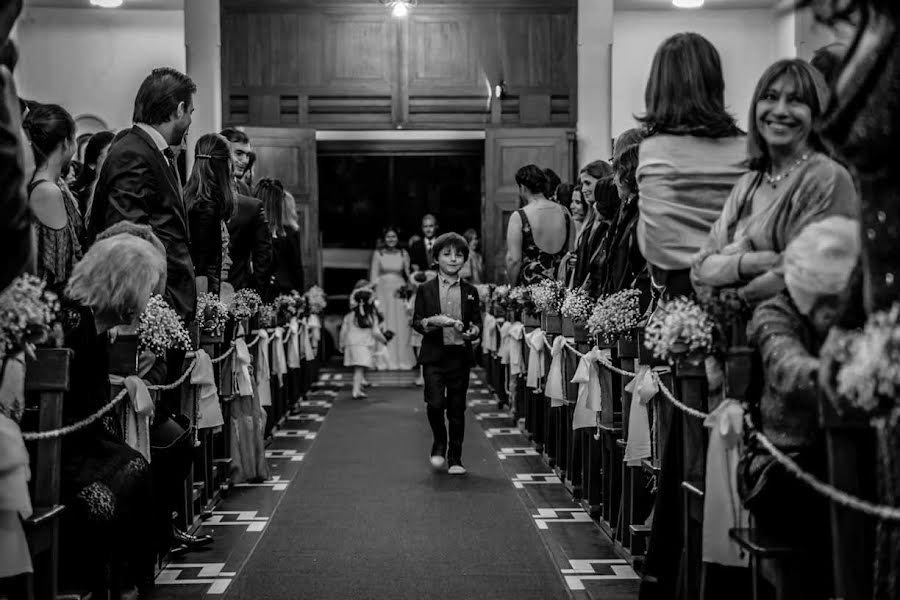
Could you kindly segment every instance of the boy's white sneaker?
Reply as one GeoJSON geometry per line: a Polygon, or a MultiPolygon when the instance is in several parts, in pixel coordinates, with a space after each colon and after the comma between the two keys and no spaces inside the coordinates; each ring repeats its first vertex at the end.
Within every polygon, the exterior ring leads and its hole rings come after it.
{"type": "Polygon", "coordinates": [[[439,469],[443,468],[446,462],[444,457],[440,455],[434,455],[430,457],[431,464],[435,469],[439,469]]]}
{"type": "Polygon", "coordinates": [[[463,475],[467,473],[467,471],[462,464],[455,464],[449,467],[448,473],[452,475],[463,475]]]}

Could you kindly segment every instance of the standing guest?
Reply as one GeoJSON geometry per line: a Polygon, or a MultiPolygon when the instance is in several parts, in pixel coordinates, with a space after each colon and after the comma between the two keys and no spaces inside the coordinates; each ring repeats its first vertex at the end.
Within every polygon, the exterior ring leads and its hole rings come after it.
{"type": "Polygon", "coordinates": [[[70,162],[75,151],[75,122],[66,110],[59,106],[50,104],[38,106],[31,110],[25,120],[24,126],[30,140],[35,160],[36,169],[32,180],[28,187],[29,204],[34,215],[38,247],[37,275],[48,282],[49,288],[58,293],[62,292],[74,266],[82,256],[83,222],[77,208],[76,201],[61,180],[61,174],[70,162]]]}
{"type": "Polygon", "coordinates": [[[822,146],[814,130],[827,103],[828,93],[824,79],[816,69],[801,59],[780,60],[768,68],[757,84],[749,117],[748,151],[750,171],[738,181],[700,251],[694,259],[691,275],[695,290],[714,290],[727,287],[736,288],[739,296],[752,306],[781,292],[785,287],[781,255],[787,245],[807,224],[832,215],[858,218],[858,200],[853,180],[847,170],[822,152],[822,146]]]}
{"type": "Polygon", "coordinates": [[[638,238],[641,250],[648,262],[655,292],[665,296],[693,295],[690,279],[691,261],[702,245],[712,225],[719,216],[731,189],[745,171],[746,140],[732,116],[725,110],[723,78],[719,53],[709,41],[696,33],[680,33],[664,41],[655,54],[645,92],[646,114],[639,118],[647,133],[641,145],[637,177],[639,189],[639,205],[638,238]]]}
{"type": "MultiPolygon", "coordinates": [[[[571,212],[571,205],[574,191],[576,186],[572,184],[564,183],[559,183],[556,188],[552,198],[559,204],[571,212]]],[[[574,214],[573,216],[573,222],[574,220],[574,214]]]]}
{"type": "Polygon", "coordinates": [[[462,461],[462,445],[464,440],[466,399],[471,367],[475,365],[472,344],[481,334],[481,313],[478,293],[474,286],[460,279],[459,272],[469,253],[469,247],[464,238],[453,232],[439,236],[434,246],[439,268],[438,277],[420,286],[417,292],[412,326],[423,336],[419,359],[424,371],[424,396],[427,407],[427,414],[434,438],[430,454],[431,464],[438,469],[449,463],[449,474],[460,475],[467,473],[462,461]],[[444,414],[449,426],[449,436],[444,414]]]}
{"type": "Polygon", "coordinates": [[[481,284],[484,280],[484,269],[483,258],[479,252],[480,239],[478,233],[475,229],[468,229],[462,234],[469,246],[469,256],[462,268],[459,275],[466,281],[473,284],[481,284]]]}
{"type": "MultiPolygon", "coordinates": [[[[271,269],[273,248],[272,243],[272,234],[266,209],[262,201],[249,195],[238,193],[235,197],[235,208],[232,216],[228,223],[230,242],[229,253],[232,264],[229,273],[228,281],[234,290],[253,288],[261,292],[267,288],[271,269]]],[[[233,149],[232,158],[236,154],[233,149]]]]}
{"type": "Polygon", "coordinates": [[[398,293],[410,279],[410,257],[406,251],[398,246],[399,236],[396,228],[388,227],[382,233],[380,246],[373,253],[370,265],[370,281],[374,286],[377,300],[384,317],[385,328],[395,334],[384,354],[386,361],[385,368],[389,370],[408,370],[413,368],[416,362],[411,343],[411,330],[403,299],[398,297],[398,293]]]}
{"type": "Polygon", "coordinates": [[[539,167],[528,165],[519,169],[515,178],[518,185],[520,200],[525,205],[510,216],[507,234],[507,252],[506,263],[508,280],[515,285],[527,285],[545,279],[555,279],[561,260],[568,250],[571,231],[571,218],[567,210],[545,197],[546,177],[539,167]]]}
{"type": "Polygon", "coordinates": [[[228,240],[227,223],[235,209],[231,173],[231,154],[226,139],[216,134],[206,134],[196,142],[193,168],[185,190],[185,200],[188,210],[191,238],[191,256],[194,266],[197,283],[198,293],[220,294],[223,256],[223,240],[228,240]]]}
{"type": "MultiPolygon", "coordinates": [[[[746,141],[731,115],[725,110],[723,78],[719,54],[709,41],[696,33],[680,33],[665,40],[656,51],[645,91],[646,113],[640,119],[647,134],[639,149],[639,162],[636,174],[639,189],[637,236],[641,252],[647,261],[654,293],[665,298],[694,295],[690,280],[690,264],[722,210],[731,189],[745,171],[746,141]]],[[[679,419],[674,419],[659,434],[662,462],[645,570],[650,577],[641,581],[641,599],[675,597],[683,539],[681,523],[683,496],[680,488],[683,469],[679,419]]],[[[700,446],[703,440],[691,439],[683,443],[700,446]]]]}
{"type": "MultiPolygon", "coordinates": [[[[574,226],[573,237],[573,242],[569,251],[560,263],[558,280],[571,286],[574,272],[577,262],[577,250],[580,245],[585,222],[591,209],[584,201],[581,190],[581,183],[572,186],[568,206],[574,226]]],[[[564,198],[565,193],[557,190],[558,199],[562,192],[564,198]]]]}
{"type": "Polygon", "coordinates": [[[410,245],[410,251],[411,267],[413,271],[425,271],[432,270],[436,261],[433,251],[433,246],[435,241],[435,237],[439,228],[437,220],[434,215],[428,214],[423,217],[421,224],[421,230],[424,237],[415,239],[410,245]]]}
{"type": "Polygon", "coordinates": [[[71,190],[78,200],[78,207],[86,222],[88,221],[91,201],[98,175],[106,158],[109,148],[116,134],[110,131],[102,131],[93,135],[85,145],[83,164],[78,177],[72,185],[71,190]]]}
{"type": "Polygon", "coordinates": [[[249,173],[252,166],[251,159],[255,157],[252,151],[249,138],[244,132],[234,128],[226,128],[220,132],[229,142],[232,157],[233,169],[233,178],[239,194],[246,196],[252,196],[251,185],[244,179],[249,173]]]}
{"type": "Polygon", "coordinates": [[[86,146],[94,134],[88,133],[83,133],[77,136],[76,141],[77,149],[72,161],[80,165],[85,165],[86,146]]]}
{"type": "Polygon", "coordinates": [[[191,123],[192,103],[196,87],[190,78],[174,69],[158,68],[145,78],[137,93],[133,118],[136,125],[119,135],[110,148],[96,184],[88,236],[93,239],[104,229],[122,219],[150,225],[167,249],[167,284],[165,299],[187,323],[193,319],[196,301],[196,285],[190,251],[190,239],[186,209],[171,147],[180,145],[191,123]]]}
{"type": "Polygon", "coordinates": [[[606,161],[598,160],[587,164],[579,173],[579,179],[583,201],[588,208],[574,252],[575,259],[571,270],[570,287],[582,287],[588,278],[591,263],[600,247],[618,204],[618,199],[612,179],[611,167],[606,161]]]}
{"type": "Polygon", "coordinates": [[[257,155],[255,154],[257,153],[250,151],[246,169],[243,176],[240,180],[246,185],[248,189],[254,189],[255,172],[257,155]]]}
{"type": "Polygon", "coordinates": [[[626,131],[617,138],[614,145],[612,165],[614,174],[614,181],[621,203],[604,242],[606,259],[598,270],[592,266],[590,292],[593,297],[614,293],[623,289],[636,287],[642,290],[641,300],[642,310],[649,304],[649,280],[646,275],[646,263],[640,251],[636,235],[636,229],[638,217],[638,190],[635,175],[638,162],[640,144],[643,138],[641,130],[636,128],[626,131]]]}
{"type": "Polygon", "coordinates": [[[270,302],[279,295],[304,290],[302,254],[302,242],[300,234],[295,200],[283,187],[280,181],[272,179],[263,179],[258,183],[255,193],[258,200],[262,202],[267,217],[272,245],[272,255],[267,283],[263,293],[264,301],[270,302]]]}
{"type": "Polygon", "coordinates": [[[556,191],[558,187],[562,182],[560,176],[552,169],[546,167],[543,171],[546,178],[547,182],[544,194],[547,199],[556,201],[556,191]]]}

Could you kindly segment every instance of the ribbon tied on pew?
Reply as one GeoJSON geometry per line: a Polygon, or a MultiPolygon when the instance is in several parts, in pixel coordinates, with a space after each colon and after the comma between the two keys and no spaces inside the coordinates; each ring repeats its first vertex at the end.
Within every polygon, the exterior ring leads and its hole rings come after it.
{"type": "Polygon", "coordinates": [[[135,375],[124,377],[117,375],[109,375],[109,380],[112,385],[124,387],[130,400],[122,414],[123,428],[126,444],[137,451],[149,462],[151,461],[149,432],[151,418],[154,411],[154,403],[146,384],[139,376],[135,375]]]}
{"type": "Polygon", "coordinates": [[[500,344],[498,352],[501,364],[506,365],[510,364],[510,353],[512,342],[510,335],[510,333],[513,323],[509,322],[504,322],[499,326],[500,340],[500,344]]]}
{"type": "Polygon", "coordinates": [[[522,343],[525,333],[524,325],[519,321],[512,323],[508,331],[508,358],[511,378],[526,371],[526,366],[524,356],[522,343]]]}
{"type": "Polygon", "coordinates": [[[525,334],[525,340],[529,349],[529,353],[526,377],[526,386],[540,392],[541,390],[541,380],[546,374],[545,354],[546,334],[539,328],[525,334]]]}
{"type": "Polygon", "coordinates": [[[0,563],[0,578],[8,577],[33,571],[29,548],[21,521],[32,516],[33,509],[28,488],[31,473],[28,452],[19,426],[15,419],[24,405],[24,393],[25,371],[24,355],[7,357],[4,370],[0,374],[0,556],[5,557],[0,563]]]}
{"type": "Polygon", "coordinates": [[[204,349],[198,349],[195,354],[196,363],[190,377],[191,384],[198,387],[197,429],[220,428],[224,423],[224,418],[219,400],[218,391],[213,365],[210,357],[204,349]]]}
{"type": "Polygon", "coordinates": [[[580,358],[579,363],[571,382],[579,384],[577,399],[574,411],[572,427],[573,431],[578,429],[595,427],[597,423],[597,416],[601,411],[602,391],[599,374],[599,361],[601,357],[607,361],[611,360],[611,350],[594,347],[591,351],[587,352],[580,358]]]}
{"type": "Polygon", "coordinates": [[[315,356],[313,349],[313,346],[311,338],[311,332],[309,328],[308,321],[305,319],[300,322],[300,331],[299,335],[300,345],[300,357],[304,360],[313,360],[315,356]]]}
{"type": "Polygon", "coordinates": [[[483,318],[483,326],[485,334],[482,341],[484,354],[487,354],[493,352],[497,352],[496,335],[497,319],[489,313],[486,313],[483,318]]]}
{"type": "Polygon", "coordinates": [[[272,374],[277,376],[280,385],[283,381],[283,377],[288,371],[285,353],[284,342],[284,329],[281,327],[277,327],[274,332],[272,346],[272,374]]]}
{"type": "Polygon", "coordinates": [[[297,317],[292,317],[289,322],[287,340],[287,363],[289,368],[300,368],[300,361],[301,357],[300,350],[300,325],[297,317]]]}
{"type": "Polygon", "coordinates": [[[625,464],[629,466],[639,466],[642,460],[651,458],[652,454],[651,434],[648,409],[648,404],[660,390],[656,378],[651,375],[653,370],[668,370],[668,367],[661,367],[654,369],[644,364],[638,364],[635,375],[623,390],[633,396],[630,404],[628,428],[624,458],[625,464]]]}
{"type": "Polygon", "coordinates": [[[268,333],[265,329],[260,329],[258,333],[259,341],[256,346],[256,360],[255,377],[258,397],[261,406],[272,406],[270,382],[270,377],[271,367],[269,357],[269,347],[270,339],[268,333]]]}
{"type": "Polygon", "coordinates": [[[544,392],[545,396],[551,400],[551,408],[564,406],[565,402],[565,395],[562,370],[566,341],[563,336],[556,336],[551,347],[551,362],[548,373],[544,392]]]}
{"type": "Polygon", "coordinates": [[[322,325],[320,317],[316,314],[311,314],[307,319],[307,325],[309,333],[310,343],[314,354],[309,358],[314,358],[316,348],[318,350],[321,339],[321,335],[322,325]]]}
{"type": "Polygon", "coordinates": [[[233,391],[236,395],[243,396],[253,396],[253,386],[250,373],[251,361],[251,357],[249,349],[246,342],[243,338],[239,338],[234,341],[235,346],[234,359],[232,365],[233,391]]]}

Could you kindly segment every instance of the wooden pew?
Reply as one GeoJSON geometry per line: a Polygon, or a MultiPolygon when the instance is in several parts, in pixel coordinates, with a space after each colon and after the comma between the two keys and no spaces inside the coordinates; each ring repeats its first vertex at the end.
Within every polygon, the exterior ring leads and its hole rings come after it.
{"type": "MultiPolygon", "coordinates": [[[[34,573],[25,579],[26,597],[41,600],[56,600],[58,584],[59,562],[59,548],[58,541],[59,519],[64,508],[60,503],[61,453],[62,439],[58,437],[27,443],[32,478],[29,486],[34,514],[23,522],[32,557],[34,573]]],[[[46,431],[60,428],[63,424],[63,397],[69,386],[69,372],[72,353],[67,349],[50,349],[43,348],[35,350],[35,358],[26,360],[25,390],[26,394],[26,413],[23,417],[23,431],[46,431]]]]}
{"type": "MultiPolygon", "coordinates": [[[[602,483],[602,519],[601,524],[611,538],[615,540],[621,504],[621,466],[623,462],[623,451],[617,442],[622,434],[622,417],[621,376],[600,366],[601,387],[605,390],[600,402],[602,407],[599,424],[602,483]]],[[[617,344],[603,344],[599,348],[611,350],[611,362],[615,365],[619,364],[617,352],[617,344]]]]}

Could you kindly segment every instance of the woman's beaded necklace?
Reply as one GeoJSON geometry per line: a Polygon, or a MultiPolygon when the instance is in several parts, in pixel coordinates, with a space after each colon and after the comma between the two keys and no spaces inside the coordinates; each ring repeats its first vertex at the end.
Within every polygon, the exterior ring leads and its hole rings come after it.
{"type": "Polygon", "coordinates": [[[767,181],[773,188],[777,187],[777,184],[786,178],[792,172],[798,168],[799,166],[810,158],[811,154],[810,152],[804,152],[798,159],[782,172],[775,175],[769,173],[765,173],[765,177],[767,181]]]}

